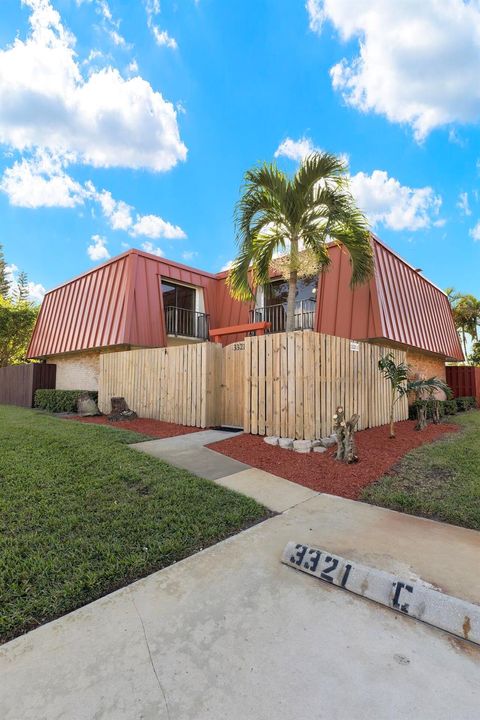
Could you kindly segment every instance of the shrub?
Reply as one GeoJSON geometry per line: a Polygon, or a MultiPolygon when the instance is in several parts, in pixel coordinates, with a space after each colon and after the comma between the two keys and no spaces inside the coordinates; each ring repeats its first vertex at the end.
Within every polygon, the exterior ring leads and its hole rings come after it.
{"type": "MultiPolygon", "coordinates": [[[[430,420],[433,419],[433,411],[434,405],[436,401],[432,400],[421,400],[415,402],[409,406],[409,420],[416,420],[418,416],[417,411],[418,407],[422,407],[426,406],[426,418],[430,420]]],[[[438,401],[439,418],[441,418],[450,413],[446,413],[446,404],[451,401],[438,401]]]]}
{"type": "Polygon", "coordinates": [[[447,400],[443,402],[444,406],[444,410],[446,415],[453,415],[457,414],[458,408],[457,409],[457,404],[455,400],[447,400]]]}
{"type": "Polygon", "coordinates": [[[459,397],[455,399],[456,404],[459,411],[466,411],[472,409],[476,407],[476,399],[470,395],[465,397],[459,397]]]}
{"type": "Polygon", "coordinates": [[[35,392],[34,406],[52,413],[58,413],[62,412],[71,413],[77,412],[77,401],[80,395],[86,392],[97,402],[98,398],[98,391],[68,390],[40,389],[35,392]]]}

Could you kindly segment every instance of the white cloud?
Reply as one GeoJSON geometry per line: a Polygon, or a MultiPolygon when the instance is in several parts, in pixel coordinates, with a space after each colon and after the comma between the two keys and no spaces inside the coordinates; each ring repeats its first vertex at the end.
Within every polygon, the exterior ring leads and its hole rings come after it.
{"type": "Polygon", "coordinates": [[[305,5],[309,18],[309,25],[310,29],[314,32],[320,33],[325,19],[325,15],[323,9],[323,4],[322,0],[307,0],[305,5]]]}
{"type": "Polygon", "coordinates": [[[131,235],[134,236],[142,235],[154,239],[162,238],[173,239],[181,239],[186,237],[185,233],[181,228],[163,220],[160,216],[151,215],[138,216],[135,223],[131,229],[131,235]]]}
{"type": "Polygon", "coordinates": [[[41,150],[30,158],[15,162],[13,166],[6,169],[0,181],[0,190],[6,193],[12,205],[31,208],[48,207],[72,207],[84,203],[85,193],[84,188],[64,171],[65,160],[41,150]]]}
{"type": "Polygon", "coordinates": [[[311,139],[306,137],[303,137],[297,140],[288,137],[283,141],[282,141],[274,154],[274,157],[278,157],[283,156],[295,161],[300,161],[305,157],[319,150],[314,145],[311,139]]]}
{"type": "Polygon", "coordinates": [[[135,75],[138,73],[139,69],[138,63],[136,59],[134,59],[127,65],[127,70],[130,74],[135,75]]]}
{"type": "Polygon", "coordinates": [[[182,258],[185,260],[190,261],[197,257],[198,257],[199,253],[196,251],[185,251],[183,252],[182,253],[182,258]]]}
{"type": "Polygon", "coordinates": [[[97,234],[92,236],[91,240],[91,244],[87,248],[87,253],[89,257],[92,261],[105,260],[110,259],[110,254],[106,246],[107,242],[105,238],[97,234]]]}
{"type": "Polygon", "coordinates": [[[453,123],[472,123],[480,120],[480,84],[478,80],[480,69],[480,3],[460,0],[403,0],[399,2],[384,0],[309,0],[306,5],[311,29],[320,33],[323,21],[329,20],[337,30],[344,41],[358,40],[358,54],[352,58],[344,58],[331,69],[332,86],[340,92],[347,103],[364,112],[370,111],[386,116],[389,121],[410,124],[418,141],[424,139],[433,129],[453,123]]]}
{"type": "Polygon", "coordinates": [[[110,67],[92,71],[86,79],[83,75],[74,50],[75,38],[63,27],[60,16],[48,0],[23,0],[31,8],[29,36],[24,40],[19,38],[0,52],[0,142],[19,151],[43,148],[57,155],[69,153],[76,162],[101,167],[147,168],[156,171],[167,171],[186,157],[187,150],[180,138],[175,108],[142,77],[124,79],[116,68],[110,67]]]}
{"type": "Polygon", "coordinates": [[[13,264],[7,264],[5,267],[5,273],[7,281],[11,284],[15,283],[16,281],[16,273],[17,273],[19,269],[16,265],[12,263],[13,264]]]}
{"type": "Polygon", "coordinates": [[[97,191],[92,181],[87,181],[83,187],[65,172],[64,167],[66,161],[62,158],[53,156],[45,152],[38,152],[34,157],[17,162],[10,168],[6,169],[0,181],[0,190],[6,193],[12,205],[30,208],[49,207],[73,207],[89,201],[99,205],[103,215],[112,230],[123,230],[133,236],[144,236],[156,239],[163,237],[169,239],[185,238],[186,234],[181,228],[153,214],[141,215],[137,213],[134,221],[135,208],[123,201],[114,199],[110,191],[105,190],[97,191]]]}
{"type": "Polygon", "coordinates": [[[175,38],[171,37],[166,30],[161,30],[158,26],[152,25],[152,31],[157,45],[161,46],[165,46],[171,49],[177,49],[178,46],[175,38]]]}
{"type": "Polygon", "coordinates": [[[95,4],[97,14],[101,17],[101,21],[102,27],[115,45],[128,49],[131,47],[126,41],[119,31],[120,27],[120,20],[115,20],[107,0],[77,0],[77,5],[88,4],[95,4]]]}
{"type": "Polygon", "coordinates": [[[373,226],[380,224],[392,230],[417,230],[426,228],[438,223],[438,216],[441,205],[441,198],[428,186],[420,188],[412,188],[401,185],[397,179],[388,176],[385,171],[374,170],[371,175],[361,172],[351,177],[351,190],[359,206],[366,215],[373,226]]]}
{"type": "Polygon", "coordinates": [[[157,256],[160,257],[164,256],[164,252],[158,247],[154,246],[150,241],[145,241],[147,242],[142,243],[141,247],[144,251],[157,256]]]}
{"type": "Polygon", "coordinates": [[[45,288],[42,284],[29,281],[28,284],[28,299],[36,303],[41,303],[46,292],[45,288]]]}
{"type": "Polygon", "coordinates": [[[469,198],[467,192],[462,192],[459,196],[456,206],[461,210],[462,214],[469,216],[472,214],[469,204],[469,198]]]}
{"type": "Polygon", "coordinates": [[[480,219],[476,224],[470,231],[470,235],[473,239],[475,242],[480,241],[480,219]]]}
{"type": "MultiPolygon", "coordinates": [[[[321,148],[317,147],[310,138],[304,136],[296,140],[289,137],[282,141],[274,154],[274,157],[286,157],[296,162],[300,163],[304,158],[313,153],[318,152],[318,153],[322,152],[321,148]]],[[[348,166],[349,162],[349,155],[346,153],[340,153],[338,157],[348,166]]]]}
{"type": "Polygon", "coordinates": [[[117,230],[128,230],[132,224],[132,212],[133,208],[123,201],[118,201],[114,200],[110,192],[105,190],[97,193],[91,183],[93,197],[100,203],[103,214],[108,220],[112,229],[117,230]]]}
{"type": "Polygon", "coordinates": [[[233,265],[234,260],[230,260],[221,267],[220,272],[222,272],[230,270],[233,265]]]}
{"type": "Polygon", "coordinates": [[[145,6],[147,17],[147,25],[154,37],[156,42],[159,46],[165,46],[171,49],[177,49],[178,46],[175,38],[171,37],[167,31],[162,29],[154,23],[154,18],[160,14],[160,2],[157,0],[146,0],[145,6]]]}

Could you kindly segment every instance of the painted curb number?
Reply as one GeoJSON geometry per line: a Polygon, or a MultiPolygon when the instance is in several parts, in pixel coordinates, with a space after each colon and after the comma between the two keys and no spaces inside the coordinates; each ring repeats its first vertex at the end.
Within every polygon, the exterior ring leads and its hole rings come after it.
{"type": "Polygon", "coordinates": [[[349,561],[328,551],[301,543],[290,541],[285,547],[282,557],[283,563],[319,579],[384,605],[402,613],[476,643],[480,645],[480,606],[440,592],[420,580],[407,580],[401,579],[390,573],[349,561]]]}

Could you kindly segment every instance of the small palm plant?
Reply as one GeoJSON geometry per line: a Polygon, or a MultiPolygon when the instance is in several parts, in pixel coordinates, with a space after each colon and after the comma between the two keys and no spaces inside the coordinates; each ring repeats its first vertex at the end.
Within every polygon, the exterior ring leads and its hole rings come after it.
{"type": "Polygon", "coordinates": [[[390,438],[395,438],[394,412],[396,403],[405,395],[408,393],[408,379],[410,368],[408,364],[404,362],[396,364],[393,353],[389,353],[379,359],[378,366],[385,379],[389,381],[391,386],[390,407],[390,438]]]}
{"type": "MultiPolygon", "coordinates": [[[[390,417],[390,438],[395,438],[394,413],[395,404],[405,395],[413,394],[416,400],[417,414],[417,423],[415,429],[422,431],[426,426],[427,399],[433,399],[438,391],[443,391],[447,397],[452,393],[448,385],[441,378],[434,377],[426,379],[420,378],[409,380],[410,366],[404,362],[396,364],[393,353],[388,353],[379,360],[378,366],[384,377],[390,382],[391,388],[390,417]]],[[[439,422],[439,408],[438,403],[434,411],[434,422],[439,422]]]]}
{"type": "Polygon", "coordinates": [[[264,164],[246,172],[242,195],[237,205],[235,215],[239,250],[228,275],[227,281],[233,298],[244,301],[254,300],[254,288],[269,283],[273,259],[280,253],[285,257],[284,271],[288,284],[286,323],[287,332],[295,329],[295,306],[298,278],[314,272],[327,268],[330,262],[328,242],[333,241],[343,246],[349,254],[352,267],[351,286],[367,281],[373,272],[373,253],[366,219],[357,207],[349,190],[347,166],[343,160],[330,153],[312,153],[304,159],[294,176],[290,178],[273,164],[264,164]]]}
{"type": "Polygon", "coordinates": [[[436,377],[432,377],[427,379],[416,379],[409,381],[407,386],[408,392],[413,394],[415,398],[415,404],[417,412],[417,422],[415,428],[417,430],[423,430],[427,425],[427,410],[429,401],[433,403],[432,412],[432,417],[434,424],[440,423],[440,402],[438,398],[438,392],[443,392],[447,398],[451,395],[451,391],[448,385],[441,379],[436,377]]]}

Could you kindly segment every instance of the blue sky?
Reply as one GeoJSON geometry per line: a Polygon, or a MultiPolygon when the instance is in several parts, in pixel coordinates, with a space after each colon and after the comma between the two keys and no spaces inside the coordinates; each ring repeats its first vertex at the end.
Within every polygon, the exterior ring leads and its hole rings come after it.
{"type": "Polygon", "coordinates": [[[140,247],[210,271],[218,271],[234,257],[233,209],[246,168],[259,161],[276,159],[284,170],[294,171],[302,155],[315,147],[348,155],[353,191],[379,237],[439,285],[480,294],[480,121],[480,40],[474,28],[480,24],[480,6],[460,0],[388,3],[373,0],[175,0],[3,0],[0,33],[0,237],[8,262],[29,274],[33,297],[129,247],[140,247]]]}

